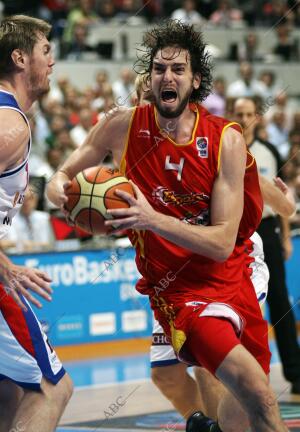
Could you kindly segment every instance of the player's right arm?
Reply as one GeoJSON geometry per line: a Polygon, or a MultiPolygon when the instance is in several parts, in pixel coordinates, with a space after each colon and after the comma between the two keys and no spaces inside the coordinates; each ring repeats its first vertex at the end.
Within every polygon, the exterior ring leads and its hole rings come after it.
{"type": "Polygon", "coordinates": [[[120,163],[122,152],[124,147],[127,134],[132,113],[132,109],[118,108],[108,113],[92,128],[83,144],[73,152],[51,179],[47,186],[46,192],[49,199],[60,208],[67,200],[65,189],[69,184],[71,179],[79,172],[87,168],[100,164],[110,151],[113,155],[115,160],[120,163]]]}
{"type": "Polygon", "coordinates": [[[288,187],[280,178],[276,178],[274,181],[275,184],[273,184],[263,176],[259,174],[259,181],[264,203],[268,205],[278,214],[283,217],[289,217],[293,216],[296,210],[296,205],[295,200],[292,193],[288,187]]]}

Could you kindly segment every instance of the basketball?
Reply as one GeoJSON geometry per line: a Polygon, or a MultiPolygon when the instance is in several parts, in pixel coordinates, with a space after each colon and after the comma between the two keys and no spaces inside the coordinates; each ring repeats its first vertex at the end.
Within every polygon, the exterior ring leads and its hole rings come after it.
{"type": "Polygon", "coordinates": [[[115,194],[116,189],[122,190],[134,195],[133,188],[129,182],[117,169],[113,169],[106,167],[96,166],[85,170],[77,174],[73,179],[66,193],[68,201],[65,205],[66,210],[70,213],[70,218],[73,223],[80,228],[92,234],[106,234],[112,228],[106,227],[104,223],[106,219],[112,219],[111,215],[106,214],[107,209],[128,208],[129,204],[120,197],[115,194]]]}

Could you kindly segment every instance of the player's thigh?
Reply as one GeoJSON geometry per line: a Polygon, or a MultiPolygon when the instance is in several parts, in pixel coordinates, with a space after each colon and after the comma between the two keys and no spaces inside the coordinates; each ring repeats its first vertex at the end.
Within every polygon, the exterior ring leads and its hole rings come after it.
{"type": "Polygon", "coordinates": [[[11,381],[7,379],[4,379],[0,381],[0,406],[4,406],[17,407],[21,400],[24,395],[24,393],[23,389],[11,381]]]}
{"type": "Polygon", "coordinates": [[[271,392],[268,383],[268,378],[264,371],[255,359],[241,344],[232,349],[220,365],[216,371],[216,375],[223,383],[238,399],[245,410],[253,408],[258,402],[263,403],[263,401],[271,398],[271,392]]]}

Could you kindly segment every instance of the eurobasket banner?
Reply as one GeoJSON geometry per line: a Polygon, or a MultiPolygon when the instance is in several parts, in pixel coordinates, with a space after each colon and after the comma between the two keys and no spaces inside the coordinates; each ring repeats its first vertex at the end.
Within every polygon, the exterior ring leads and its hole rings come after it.
{"type": "Polygon", "coordinates": [[[53,297],[52,302],[42,301],[43,309],[34,309],[52,343],[57,346],[91,342],[107,341],[149,336],[152,331],[152,315],[147,296],[140,295],[135,289],[136,282],[140,276],[136,268],[134,250],[118,248],[114,250],[63,252],[54,252],[16,256],[10,258],[17,264],[38,268],[48,273],[52,279],[53,297]]]}

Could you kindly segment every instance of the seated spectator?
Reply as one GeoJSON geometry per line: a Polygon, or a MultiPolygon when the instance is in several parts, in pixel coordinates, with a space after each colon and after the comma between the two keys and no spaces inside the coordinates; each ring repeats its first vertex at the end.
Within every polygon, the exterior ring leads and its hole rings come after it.
{"type": "Polygon", "coordinates": [[[79,5],[70,11],[67,17],[67,21],[65,29],[63,36],[63,42],[67,44],[71,43],[73,38],[75,25],[80,24],[87,26],[93,25],[100,21],[100,19],[93,9],[93,0],[79,0],[79,5]]]}
{"type": "Polygon", "coordinates": [[[89,109],[84,109],[80,111],[79,115],[80,121],[78,125],[73,128],[70,132],[70,136],[76,146],[78,147],[82,145],[88,134],[93,125],[93,112],[89,109]]]}
{"type": "Polygon", "coordinates": [[[83,60],[87,53],[94,53],[95,57],[98,57],[98,54],[96,48],[89,45],[87,41],[87,29],[86,25],[79,23],[74,25],[72,41],[65,45],[65,51],[62,57],[66,57],[69,60],[83,60]]]}
{"type": "Polygon", "coordinates": [[[109,0],[102,0],[99,4],[98,13],[104,23],[110,23],[113,19],[115,17],[116,11],[115,5],[113,1],[109,0]]]}
{"type": "Polygon", "coordinates": [[[202,105],[209,111],[213,114],[219,116],[224,116],[225,114],[226,99],[225,94],[225,81],[223,77],[218,77],[214,80],[213,85],[213,89],[209,96],[203,101],[202,105]]]}
{"type": "Polygon", "coordinates": [[[46,212],[36,210],[38,202],[38,195],[35,191],[34,187],[29,187],[26,193],[24,201],[19,213],[15,217],[12,225],[6,239],[14,243],[14,251],[19,252],[28,252],[49,249],[53,246],[54,238],[53,232],[51,227],[49,214],[46,212]]]}
{"type": "MultiPolygon", "coordinates": [[[[266,89],[267,98],[269,98],[273,99],[279,91],[280,89],[276,79],[276,76],[274,72],[270,70],[264,70],[260,73],[259,77],[259,81],[260,81],[265,85],[266,89]]],[[[270,102],[272,102],[273,103],[271,99],[270,102]]]]}
{"type": "Polygon", "coordinates": [[[62,151],[63,155],[63,159],[62,161],[66,159],[76,148],[77,147],[72,138],[69,130],[67,129],[62,129],[56,136],[54,147],[59,149],[62,151]]]}
{"type": "Polygon", "coordinates": [[[287,159],[290,148],[288,140],[288,130],[286,126],[286,119],[284,111],[278,111],[273,114],[272,121],[267,125],[268,141],[272,143],[277,149],[281,156],[283,160],[287,159]]]}
{"type": "Polygon", "coordinates": [[[46,142],[48,146],[49,147],[53,147],[57,134],[68,126],[66,118],[64,116],[56,115],[54,116],[53,116],[51,121],[50,124],[50,133],[46,138],[46,142]]]}
{"type": "Polygon", "coordinates": [[[237,23],[243,23],[242,18],[243,18],[241,10],[233,8],[232,8],[230,0],[219,0],[218,4],[218,8],[212,13],[209,20],[212,24],[220,26],[224,26],[229,27],[237,23]]]}
{"type": "Polygon", "coordinates": [[[118,105],[130,107],[131,105],[130,97],[134,90],[134,86],[135,74],[131,69],[127,68],[123,68],[120,74],[120,78],[112,84],[112,87],[116,103],[118,105]]]}
{"type": "Polygon", "coordinates": [[[117,12],[115,16],[115,17],[119,22],[128,24],[129,25],[137,25],[144,24],[145,20],[143,16],[141,16],[138,12],[142,9],[142,5],[141,0],[122,0],[118,2],[117,12]]]}
{"type": "Polygon", "coordinates": [[[196,1],[194,0],[183,0],[182,3],[182,7],[174,11],[171,16],[172,19],[182,21],[183,23],[190,24],[199,24],[203,23],[204,19],[203,18],[196,9],[196,1]]]}
{"type": "Polygon", "coordinates": [[[273,54],[277,55],[284,61],[297,61],[299,57],[298,48],[298,42],[296,39],[292,39],[291,34],[291,30],[287,22],[283,21],[278,24],[275,29],[276,31],[277,40],[275,45],[273,49],[273,54]]]}
{"type": "Polygon", "coordinates": [[[239,73],[242,79],[233,82],[228,86],[227,93],[228,97],[236,98],[243,97],[251,97],[258,96],[264,99],[267,94],[267,90],[265,85],[261,82],[253,78],[253,69],[250,63],[246,62],[241,62],[239,69],[239,73]]]}
{"type": "Polygon", "coordinates": [[[243,61],[252,62],[259,61],[263,60],[264,56],[263,52],[259,50],[259,39],[256,33],[254,32],[249,32],[244,38],[242,42],[238,44],[237,49],[237,58],[230,58],[230,60],[238,60],[239,62],[243,61]]]}
{"type": "Polygon", "coordinates": [[[295,104],[289,97],[285,89],[278,89],[275,94],[275,100],[269,98],[269,109],[266,111],[265,116],[267,122],[270,122],[275,112],[280,111],[284,111],[286,120],[286,129],[291,130],[293,123],[294,115],[297,109],[295,104]]]}

